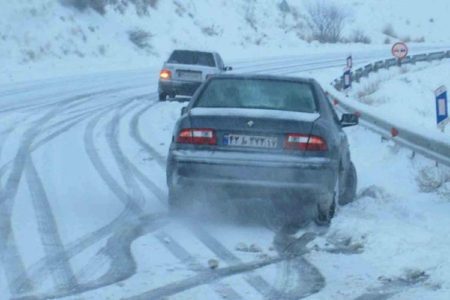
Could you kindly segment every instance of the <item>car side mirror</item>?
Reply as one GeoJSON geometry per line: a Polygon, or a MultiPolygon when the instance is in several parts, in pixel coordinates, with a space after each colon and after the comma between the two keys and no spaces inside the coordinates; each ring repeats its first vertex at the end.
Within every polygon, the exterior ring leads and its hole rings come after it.
{"type": "Polygon", "coordinates": [[[230,71],[234,69],[230,66],[226,66],[222,69],[225,71],[230,71]]]}
{"type": "Polygon", "coordinates": [[[185,106],[181,108],[181,115],[183,115],[187,113],[188,109],[188,108],[189,107],[185,106]]]}
{"type": "Polygon", "coordinates": [[[359,124],[359,118],[356,114],[352,114],[347,113],[343,114],[340,121],[341,127],[347,127],[354,126],[359,124]]]}

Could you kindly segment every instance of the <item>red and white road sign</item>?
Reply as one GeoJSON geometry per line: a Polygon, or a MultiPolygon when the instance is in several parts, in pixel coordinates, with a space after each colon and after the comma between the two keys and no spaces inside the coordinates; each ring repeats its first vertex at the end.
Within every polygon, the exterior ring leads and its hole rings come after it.
{"type": "Polygon", "coordinates": [[[408,54],[408,48],[406,44],[402,42],[398,42],[394,44],[392,48],[392,55],[397,58],[400,59],[401,59],[405,58],[408,54]]]}

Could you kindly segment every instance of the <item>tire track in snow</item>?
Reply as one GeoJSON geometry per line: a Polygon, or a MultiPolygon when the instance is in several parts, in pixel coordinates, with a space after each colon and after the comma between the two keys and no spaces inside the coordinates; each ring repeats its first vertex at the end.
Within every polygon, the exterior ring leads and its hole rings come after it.
{"type": "Polygon", "coordinates": [[[34,288],[26,273],[24,264],[17,248],[11,225],[11,214],[18,189],[27,161],[31,145],[35,137],[39,134],[40,128],[58,113],[63,110],[66,104],[80,99],[77,97],[62,102],[38,119],[32,123],[31,128],[27,129],[23,136],[17,153],[14,159],[11,173],[6,182],[4,189],[0,190],[0,256],[3,260],[3,266],[8,283],[9,289],[12,295],[26,292],[30,292],[34,288]],[[19,286],[15,283],[19,277],[23,277],[23,285],[19,286]]]}
{"type": "MultiPolygon", "coordinates": [[[[47,143],[53,139],[57,137],[66,132],[85,119],[93,113],[105,109],[104,107],[90,110],[67,119],[60,121],[45,128],[41,129],[42,132],[49,131],[67,123],[68,124],[50,134],[44,138],[36,142],[34,141],[29,153],[35,152],[34,151],[47,143]]],[[[0,178],[5,174],[8,168],[12,166],[13,160],[5,163],[0,169],[0,178]]],[[[39,137],[37,135],[36,139],[39,137]]],[[[0,149],[1,151],[1,144],[0,149]]]]}
{"type": "Polygon", "coordinates": [[[110,259],[111,265],[107,272],[97,279],[89,282],[81,283],[77,284],[76,288],[57,291],[39,294],[31,294],[12,298],[11,300],[41,300],[56,299],[70,296],[79,295],[85,292],[102,288],[127,279],[135,273],[137,266],[133,258],[131,251],[131,246],[134,240],[142,236],[152,233],[165,225],[167,221],[164,215],[147,215],[131,220],[126,223],[122,223],[108,239],[105,246],[98,253],[110,259]]]}
{"type": "MultiPolygon", "coordinates": [[[[137,222],[138,217],[130,220],[125,227],[121,226],[122,230],[112,236],[108,241],[108,245],[103,252],[108,254],[111,258],[112,267],[102,278],[88,284],[78,285],[77,290],[78,292],[101,287],[112,284],[118,281],[123,280],[134,274],[135,270],[135,264],[129,249],[131,242],[142,234],[122,234],[124,228],[133,228],[133,224],[137,224],[138,226],[142,226],[141,222],[137,222]]],[[[125,101],[116,108],[118,111],[108,125],[106,134],[113,152],[116,153],[115,158],[120,161],[120,167],[122,174],[125,178],[132,178],[130,171],[124,164],[128,161],[123,159],[123,154],[119,153],[121,151],[118,145],[118,131],[117,127],[121,117],[118,113],[122,109],[128,105],[130,101],[125,101]]],[[[86,133],[90,133],[85,135],[86,145],[93,143],[93,140],[89,141],[88,137],[93,137],[93,131],[100,118],[105,115],[103,113],[95,118],[88,124],[86,133]]],[[[34,296],[38,299],[44,299],[58,297],[62,295],[72,295],[71,291],[57,293],[59,296],[55,295],[34,296]]],[[[128,184],[135,193],[139,188],[134,184],[128,184]]],[[[95,156],[90,158],[92,162],[101,162],[95,156]]],[[[103,177],[107,171],[102,168],[100,168],[103,177]]],[[[131,106],[126,108],[127,111],[135,107],[131,106]]],[[[122,195],[126,194],[126,191],[123,191],[122,195]]],[[[94,148],[93,145],[87,148],[94,148]]],[[[114,186],[119,187],[115,182],[114,186]]]]}
{"type": "MultiPolygon", "coordinates": [[[[230,265],[240,265],[244,263],[224,246],[220,243],[206,231],[196,225],[191,225],[191,232],[218,257],[230,265]]],[[[276,290],[264,279],[261,276],[253,274],[245,274],[244,277],[245,281],[257,291],[263,295],[267,299],[285,299],[285,298],[282,292],[276,290]]]]}
{"type": "Polygon", "coordinates": [[[64,246],[58,229],[57,224],[44,188],[43,184],[33,163],[31,155],[27,159],[25,174],[31,196],[41,242],[44,248],[45,256],[50,258],[58,257],[58,263],[49,266],[49,270],[57,289],[66,290],[75,289],[78,284],[68,258],[65,254],[64,246]]]}
{"type": "MultiPolygon", "coordinates": [[[[185,264],[191,270],[198,273],[208,271],[208,269],[202,265],[188,252],[170,236],[164,232],[159,232],[156,236],[159,241],[181,262],[185,264]]],[[[226,299],[237,300],[244,299],[234,289],[227,285],[220,282],[220,281],[216,281],[211,283],[216,293],[222,297],[226,299]]],[[[157,298],[165,296],[165,297],[173,295],[166,289],[163,294],[157,295],[156,299],[157,298]]],[[[176,290],[172,291],[176,293],[176,290]]]]}
{"type": "MultiPolygon", "coordinates": [[[[131,239],[129,234],[125,235],[126,240],[122,239],[120,234],[115,234],[108,241],[120,239],[120,243],[115,242],[110,245],[116,245],[115,250],[108,250],[108,252],[114,267],[111,267],[107,274],[100,279],[85,285],[79,285],[77,289],[77,293],[88,290],[112,284],[120,280],[123,280],[134,274],[135,270],[135,264],[131,252],[127,251],[133,240],[137,238],[140,235],[130,235],[135,237],[131,239]],[[120,256],[120,260],[116,258],[120,256]]],[[[118,143],[118,131],[117,127],[121,118],[120,111],[121,108],[117,108],[118,111],[112,120],[108,123],[107,130],[108,139],[110,140],[110,146],[115,154],[116,160],[120,161],[122,166],[120,168],[125,178],[132,178],[135,176],[144,183],[149,181],[142,178],[146,178],[126,157],[123,153],[118,143]]],[[[230,295],[234,295],[233,299],[240,299],[237,293],[231,290],[223,289],[222,294],[225,292],[230,295]]],[[[55,298],[56,295],[46,295],[44,296],[37,296],[37,299],[55,298]]],[[[129,184],[134,192],[139,189],[134,182],[133,184],[129,184]]],[[[57,295],[71,295],[74,294],[69,292],[66,293],[62,292],[57,295]]],[[[161,200],[164,201],[162,191],[158,195],[161,200]]],[[[130,222],[124,227],[126,228],[130,227],[130,222]]],[[[88,127],[93,129],[96,126],[88,126],[88,127]]],[[[133,108],[133,107],[127,109],[124,113],[133,108]]]]}
{"type": "Polygon", "coordinates": [[[424,287],[432,290],[432,286],[426,286],[425,283],[429,276],[424,273],[420,273],[408,278],[399,278],[391,280],[386,280],[381,286],[376,288],[368,289],[368,292],[354,299],[357,300],[385,300],[395,296],[409,289],[416,287],[424,287]]]}
{"type": "MultiPolygon", "coordinates": [[[[113,117],[107,126],[106,132],[107,142],[116,162],[119,167],[119,170],[131,197],[139,202],[142,208],[145,204],[145,197],[134,176],[146,177],[130,162],[121,149],[119,144],[120,134],[120,121],[122,117],[126,115],[134,106],[127,109],[123,107],[118,107],[113,117]]],[[[163,198],[163,192],[155,185],[151,183],[150,188],[152,193],[159,199],[163,198]]],[[[146,181],[146,183],[150,183],[150,181],[146,181]]]]}
{"type": "MultiPolygon", "coordinates": [[[[144,140],[139,129],[139,123],[140,119],[143,115],[149,109],[153,107],[153,105],[149,105],[140,111],[135,115],[133,117],[131,122],[130,131],[130,135],[143,149],[149,153],[162,168],[165,168],[166,160],[166,158],[157,151],[144,140]]],[[[155,105],[157,104],[156,102],[155,105]]]]}
{"type": "Polygon", "coordinates": [[[83,104],[83,99],[89,98],[92,94],[85,95],[66,99],[57,103],[55,107],[33,122],[23,135],[22,140],[17,153],[12,163],[12,170],[6,182],[4,189],[0,190],[0,255],[3,259],[3,266],[11,294],[27,293],[34,289],[33,285],[26,271],[18,249],[17,248],[11,225],[11,214],[17,192],[29,155],[33,141],[41,131],[43,126],[50,120],[76,101],[79,105],[83,104]]]}
{"type": "MultiPolygon", "coordinates": [[[[102,228],[94,234],[89,235],[82,239],[83,245],[87,247],[98,241],[101,238],[111,233],[111,229],[117,229],[118,225],[128,224],[129,226],[144,214],[141,205],[143,203],[135,201],[143,199],[137,199],[121,188],[119,183],[115,180],[101,161],[101,159],[95,147],[94,138],[94,130],[101,118],[105,116],[105,112],[103,111],[93,118],[87,125],[84,138],[86,151],[92,163],[100,176],[108,186],[113,193],[124,203],[125,207],[124,211],[120,214],[118,218],[108,225],[102,228]]],[[[114,118],[108,125],[107,139],[111,141],[115,135],[116,126],[118,119],[114,118]]],[[[128,105],[132,104],[136,97],[123,100],[109,111],[116,109],[120,109],[128,105]]],[[[123,161],[119,161],[119,167],[126,182],[130,177],[127,169],[123,170],[123,161]]],[[[44,265],[45,267],[52,266],[57,263],[62,257],[57,255],[57,259],[50,260],[46,260],[44,265]]],[[[71,248],[77,252],[82,251],[84,247],[75,246],[71,248]]],[[[109,143],[113,149],[113,154],[117,150],[114,144],[109,143]]],[[[69,257],[76,254],[75,251],[69,251],[69,257]]],[[[131,189],[135,192],[137,190],[134,185],[131,189]]],[[[116,153],[116,158],[120,158],[116,153]]],[[[132,274],[128,274],[130,277],[132,274]]],[[[42,261],[40,265],[42,266],[42,261]]]]}
{"type": "MultiPolygon", "coordinates": [[[[145,94],[145,95],[127,98],[116,104],[111,105],[111,108],[103,109],[87,124],[84,138],[85,140],[85,148],[92,163],[99,168],[96,170],[100,173],[101,178],[107,181],[111,186],[115,187],[112,190],[118,198],[122,197],[123,202],[126,202],[127,197],[125,191],[121,190],[118,183],[108,175],[106,168],[101,162],[99,154],[96,151],[93,139],[93,131],[100,118],[108,111],[110,111],[119,105],[123,102],[128,102],[134,99],[139,99],[144,98],[149,95],[145,94]],[[101,176],[107,174],[104,178],[101,176]]],[[[109,224],[91,233],[87,234],[81,238],[69,244],[66,248],[67,256],[70,258],[74,256],[95,243],[126,223],[130,218],[131,212],[134,208],[130,202],[124,209],[120,215],[109,224]]],[[[52,259],[45,257],[33,264],[30,268],[31,278],[37,282],[42,282],[45,278],[46,271],[48,267],[58,263],[62,256],[58,255],[52,259]]],[[[70,125],[74,126],[75,124],[69,124],[60,130],[60,134],[69,129],[70,125]]],[[[20,284],[25,284],[24,280],[19,280],[20,284]]],[[[43,142],[51,136],[49,136],[40,141],[43,142]]],[[[35,146],[42,146],[40,144],[35,146]]]]}
{"type": "MultiPolygon", "coordinates": [[[[168,297],[199,286],[202,285],[215,283],[217,281],[231,276],[243,274],[274,264],[278,263],[285,258],[276,257],[259,261],[244,263],[214,270],[207,270],[199,272],[198,274],[186,279],[182,280],[157,288],[132,297],[125,298],[122,300],[138,300],[161,299],[166,299],[168,297]]],[[[282,300],[284,298],[269,298],[272,299],[282,300]]]]}

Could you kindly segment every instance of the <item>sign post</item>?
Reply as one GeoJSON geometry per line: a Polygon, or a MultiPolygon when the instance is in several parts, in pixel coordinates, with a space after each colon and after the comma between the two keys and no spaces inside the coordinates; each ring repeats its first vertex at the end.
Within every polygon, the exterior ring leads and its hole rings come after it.
{"type": "Polygon", "coordinates": [[[343,75],[344,90],[351,88],[352,84],[351,70],[352,69],[346,68],[343,75]]]}
{"type": "Polygon", "coordinates": [[[435,90],[436,112],[436,119],[438,128],[443,132],[444,132],[446,124],[449,122],[448,113],[448,107],[447,88],[444,86],[442,86],[435,90]]]}
{"type": "Polygon", "coordinates": [[[347,57],[346,64],[346,65],[348,69],[352,69],[353,62],[352,59],[352,55],[350,55],[347,57]]]}
{"type": "Polygon", "coordinates": [[[398,61],[398,65],[401,66],[401,60],[405,58],[408,54],[408,48],[406,44],[402,42],[398,42],[393,45],[391,50],[392,54],[398,61]]]}

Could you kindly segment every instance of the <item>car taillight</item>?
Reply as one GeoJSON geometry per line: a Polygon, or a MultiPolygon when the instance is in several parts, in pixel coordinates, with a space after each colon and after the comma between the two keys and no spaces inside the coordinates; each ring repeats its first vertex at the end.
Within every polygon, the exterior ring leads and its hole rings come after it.
{"type": "Polygon", "coordinates": [[[284,148],[291,150],[314,151],[326,151],[328,148],[326,143],[324,139],[320,137],[311,135],[295,134],[288,134],[285,139],[284,148]]]}
{"type": "Polygon", "coordinates": [[[172,75],[171,71],[167,69],[164,69],[160,71],[160,78],[165,80],[170,79],[172,75]]]}
{"type": "Polygon", "coordinates": [[[182,129],[179,134],[176,140],[177,143],[190,144],[215,145],[217,144],[217,140],[216,135],[213,129],[204,129],[190,128],[188,129],[182,129]]]}

